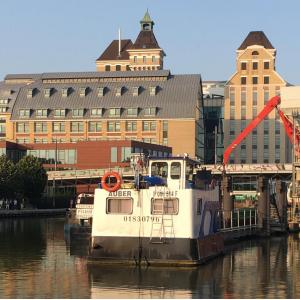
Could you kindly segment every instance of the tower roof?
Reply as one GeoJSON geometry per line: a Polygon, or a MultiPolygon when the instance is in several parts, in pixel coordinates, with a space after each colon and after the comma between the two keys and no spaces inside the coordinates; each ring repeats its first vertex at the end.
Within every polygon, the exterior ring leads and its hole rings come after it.
{"type": "Polygon", "coordinates": [[[123,39],[125,40],[121,40],[121,48],[120,57],[118,54],[119,40],[113,40],[111,43],[104,51],[97,60],[97,61],[102,60],[125,60],[129,59],[129,56],[127,51],[125,51],[133,45],[131,40],[129,39],[123,39]]]}
{"type": "Polygon", "coordinates": [[[154,34],[152,30],[151,31],[147,31],[141,30],[135,42],[132,46],[131,49],[153,49],[160,48],[154,34]]]}
{"type": "Polygon", "coordinates": [[[251,31],[243,42],[238,49],[239,50],[243,50],[250,46],[254,45],[258,45],[262,46],[267,49],[275,49],[263,31],[251,31]]]}

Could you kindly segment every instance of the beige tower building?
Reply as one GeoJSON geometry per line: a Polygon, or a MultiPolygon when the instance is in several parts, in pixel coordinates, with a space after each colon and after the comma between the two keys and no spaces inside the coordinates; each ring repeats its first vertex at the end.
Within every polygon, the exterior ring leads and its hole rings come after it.
{"type": "MultiPolygon", "coordinates": [[[[286,86],[286,82],[276,71],[275,64],[276,50],[262,31],[254,31],[249,33],[241,45],[237,50],[236,59],[236,71],[227,82],[225,88],[224,127],[224,147],[225,149],[238,135],[257,115],[263,108],[269,99],[274,96],[280,94],[281,87],[286,86]]],[[[280,163],[289,162],[291,158],[290,153],[290,146],[278,114],[274,109],[269,115],[232,153],[230,159],[230,163],[280,163]]]]}
{"type": "Polygon", "coordinates": [[[149,70],[159,70],[163,69],[163,59],[165,55],[164,51],[159,46],[154,34],[153,29],[154,23],[150,17],[148,11],[144,14],[144,18],[140,22],[141,26],[141,30],[134,44],[130,39],[121,40],[120,35],[118,40],[113,40],[109,46],[105,50],[96,61],[96,71],[126,71],[149,70]]]}

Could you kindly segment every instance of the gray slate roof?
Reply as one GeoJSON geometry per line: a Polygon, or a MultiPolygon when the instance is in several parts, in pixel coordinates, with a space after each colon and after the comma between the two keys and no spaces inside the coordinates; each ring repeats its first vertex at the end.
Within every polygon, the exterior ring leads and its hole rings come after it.
{"type": "Polygon", "coordinates": [[[53,114],[53,109],[67,109],[67,114],[65,119],[83,119],[81,118],[72,117],[71,109],[83,108],[85,111],[84,120],[90,118],[90,108],[104,108],[103,118],[109,118],[108,113],[108,109],[118,107],[122,108],[122,113],[120,119],[127,118],[127,113],[126,108],[139,107],[139,113],[137,118],[146,118],[150,119],[161,118],[195,118],[199,95],[201,75],[170,75],[169,70],[162,70],[160,71],[97,72],[61,73],[44,73],[33,83],[21,88],[13,109],[12,120],[25,119],[19,117],[19,110],[24,109],[32,109],[31,119],[35,119],[35,109],[49,109],[48,119],[54,119],[53,114]],[[123,77],[125,79],[117,82],[113,82],[109,80],[106,82],[64,83],[45,83],[42,79],[61,78],[98,78],[107,78],[114,77],[118,78],[123,77]],[[147,117],[144,113],[144,108],[157,107],[157,113],[156,117],[147,117]],[[88,87],[90,92],[84,97],[80,97],[79,93],[80,87],[88,87]],[[46,88],[54,88],[53,93],[50,98],[45,98],[43,90],[46,88]],[[36,88],[37,93],[31,98],[26,97],[28,88],[36,88]],[[68,97],[62,97],[62,89],[69,87],[73,90],[68,97]],[[158,85],[158,93],[154,96],[150,96],[150,87],[158,85]],[[98,96],[98,87],[106,87],[106,94],[102,97],[98,96]],[[124,92],[121,97],[116,96],[116,89],[122,86],[124,87],[124,92]],[[137,96],[133,96],[133,88],[139,86],[141,93],[137,96]],[[159,80],[151,81],[146,77],[158,77],[160,76],[165,77],[165,80],[159,80]],[[126,81],[125,77],[143,77],[138,80],[126,81]]]}

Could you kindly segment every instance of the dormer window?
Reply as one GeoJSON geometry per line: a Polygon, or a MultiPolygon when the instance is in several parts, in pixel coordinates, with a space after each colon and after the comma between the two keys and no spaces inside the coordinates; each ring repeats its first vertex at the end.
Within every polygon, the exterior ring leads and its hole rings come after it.
{"type": "Polygon", "coordinates": [[[137,117],[138,113],[138,108],[128,108],[127,111],[127,116],[130,117],[137,117]]]}
{"type": "Polygon", "coordinates": [[[4,113],[8,111],[6,110],[9,108],[5,107],[0,107],[0,113],[4,113]]]}
{"type": "Polygon", "coordinates": [[[253,51],[252,54],[252,56],[258,56],[259,55],[258,51],[253,51]]]}
{"type": "Polygon", "coordinates": [[[101,117],[102,115],[102,108],[92,108],[90,112],[91,117],[101,117]]]}
{"type": "Polygon", "coordinates": [[[28,88],[27,91],[27,98],[31,98],[35,95],[36,91],[36,88],[28,88]]]}
{"type": "Polygon", "coordinates": [[[66,113],[66,110],[64,109],[55,109],[54,112],[54,117],[65,117],[66,113]]]}
{"type": "Polygon", "coordinates": [[[21,118],[30,117],[30,109],[23,109],[19,110],[19,115],[21,118]]]}
{"type": "Polygon", "coordinates": [[[62,97],[68,97],[71,91],[71,88],[62,88],[62,97]]]}
{"type": "Polygon", "coordinates": [[[103,97],[104,96],[106,91],[106,87],[99,87],[98,90],[98,97],[103,97]]]}
{"type": "Polygon", "coordinates": [[[139,86],[137,87],[133,87],[133,96],[138,96],[140,91],[140,87],[139,86]]]}
{"type": "Polygon", "coordinates": [[[10,99],[0,99],[0,105],[7,105],[8,104],[10,99]]]}
{"type": "Polygon", "coordinates": [[[84,109],[73,109],[72,112],[72,116],[75,117],[83,117],[84,113],[84,109]]]}
{"type": "Polygon", "coordinates": [[[157,108],[155,107],[148,107],[150,108],[145,108],[144,111],[145,116],[156,116],[156,114],[157,108]]]}
{"type": "Polygon", "coordinates": [[[109,111],[109,117],[120,117],[121,112],[121,108],[110,108],[109,111]]]}
{"type": "Polygon", "coordinates": [[[86,87],[81,87],[80,90],[80,97],[85,97],[86,96],[88,92],[88,88],[86,87]]]}
{"type": "Polygon", "coordinates": [[[116,96],[118,96],[119,97],[120,95],[121,97],[124,91],[124,87],[120,87],[116,88],[116,96]]]}
{"type": "Polygon", "coordinates": [[[36,112],[36,117],[43,118],[43,117],[47,117],[48,113],[48,110],[46,109],[37,109],[36,112]]]}
{"type": "Polygon", "coordinates": [[[44,97],[49,98],[51,96],[52,92],[53,89],[51,88],[45,88],[44,91],[44,97]]]}
{"type": "Polygon", "coordinates": [[[159,87],[155,86],[150,86],[149,90],[150,88],[150,96],[155,96],[157,93],[157,88],[159,87]]]}

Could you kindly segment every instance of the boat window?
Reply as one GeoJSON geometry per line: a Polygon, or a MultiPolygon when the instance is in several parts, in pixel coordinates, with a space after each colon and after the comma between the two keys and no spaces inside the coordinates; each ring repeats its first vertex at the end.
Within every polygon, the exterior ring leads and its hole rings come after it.
{"type": "Polygon", "coordinates": [[[85,195],[81,196],[79,195],[77,200],[77,204],[93,204],[94,202],[94,196],[92,195],[85,195]]]}
{"type": "Polygon", "coordinates": [[[188,163],[186,165],[186,180],[192,180],[193,178],[193,165],[188,163]]]}
{"type": "Polygon", "coordinates": [[[180,179],[181,173],[181,163],[179,162],[172,162],[171,165],[171,179],[180,179]]]}
{"type": "Polygon", "coordinates": [[[151,176],[160,176],[164,178],[167,178],[168,176],[168,166],[167,162],[153,162],[151,166],[151,176]]]}
{"type": "Polygon", "coordinates": [[[198,215],[201,215],[202,209],[202,198],[198,198],[200,199],[197,199],[197,209],[196,210],[198,215]]]}
{"type": "Polygon", "coordinates": [[[179,206],[179,202],[178,198],[152,198],[151,213],[151,214],[155,215],[158,214],[165,214],[174,215],[178,214],[179,206]]]}
{"type": "Polygon", "coordinates": [[[132,214],[133,208],[133,199],[131,198],[107,198],[106,213],[109,214],[132,214]]]}

